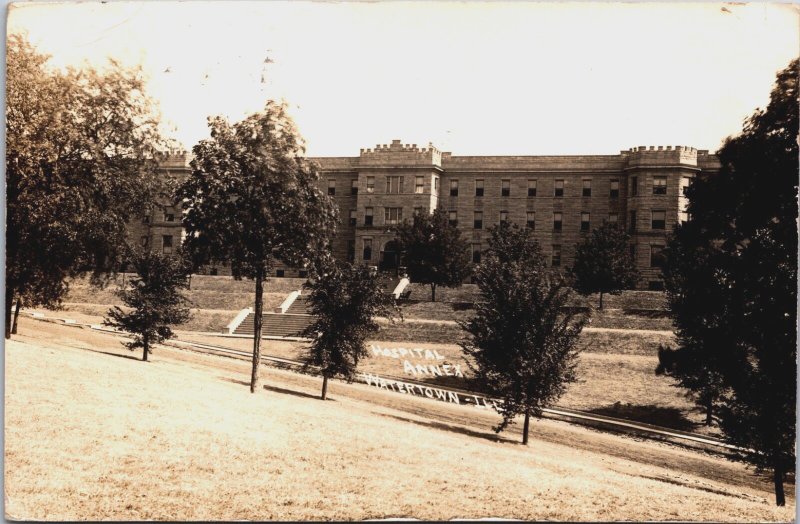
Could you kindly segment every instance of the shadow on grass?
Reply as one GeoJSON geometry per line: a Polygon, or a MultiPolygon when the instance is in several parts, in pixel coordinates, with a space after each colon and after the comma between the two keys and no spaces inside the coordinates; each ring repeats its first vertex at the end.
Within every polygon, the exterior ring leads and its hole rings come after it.
{"type": "Polygon", "coordinates": [[[139,357],[132,355],[127,355],[110,352],[96,350],[85,348],[92,352],[98,353],[106,355],[138,361],[142,361],[141,357],[139,357]]]}
{"type": "MultiPolygon", "coordinates": [[[[306,392],[298,391],[271,385],[262,385],[263,389],[268,391],[295,396],[303,398],[307,398],[319,400],[321,396],[307,393],[306,392]]],[[[249,387],[251,382],[241,380],[223,377],[223,380],[236,384],[249,387]]],[[[336,400],[329,397],[327,401],[334,401],[336,400]]]]}
{"type": "Polygon", "coordinates": [[[616,403],[612,405],[588,410],[590,413],[640,422],[685,431],[693,430],[698,425],[687,419],[683,411],[676,408],[658,406],[654,405],[640,405],[616,403]]]}
{"type": "Polygon", "coordinates": [[[627,316],[632,315],[641,317],[652,318],[670,318],[670,312],[666,310],[662,309],[629,308],[623,308],[623,314],[627,316]]]}
{"type": "Polygon", "coordinates": [[[448,431],[486,440],[493,442],[510,443],[517,443],[517,441],[501,437],[493,432],[484,432],[462,427],[435,421],[421,421],[399,416],[382,413],[381,416],[430,428],[441,430],[448,431]]]}

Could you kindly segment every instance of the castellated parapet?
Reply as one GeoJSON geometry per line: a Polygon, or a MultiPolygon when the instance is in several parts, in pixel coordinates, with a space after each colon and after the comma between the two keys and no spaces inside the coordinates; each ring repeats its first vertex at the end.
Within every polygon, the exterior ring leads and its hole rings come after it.
{"type": "Polygon", "coordinates": [[[684,146],[638,146],[625,151],[621,151],[621,155],[628,158],[628,167],[662,167],[679,165],[688,166],[697,166],[698,150],[692,147],[684,146]]]}
{"type": "Polygon", "coordinates": [[[169,150],[157,153],[157,159],[160,167],[164,169],[184,168],[188,167],[192,154],[182,149],[169,149],[169,150]]]}
{"type": "Polygon", "coordinates": [[[400,140],[396,139],[390,144],[378,144],[374,149],[361,149],[360,154],[360,165],[365,166],[377,167],[390,166],[432,166],[441,167],[442,152],[429,143],[428,147],[419,148],[416,144],[402,144],[400,140]]]}

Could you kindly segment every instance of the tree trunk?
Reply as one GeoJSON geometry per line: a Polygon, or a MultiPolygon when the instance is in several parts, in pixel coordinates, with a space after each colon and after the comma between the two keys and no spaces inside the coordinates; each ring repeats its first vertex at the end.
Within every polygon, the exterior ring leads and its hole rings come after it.
{"type": "Polygon", "coordinates": [[[776,460],[776,465],[774,469],[774,481],[776,501],[776,506],[785,506],[785,498],[783,482],[783,468],[776,460]]]}
{"type": "Polygon", "coordinates": [[[712,418],[713,410],[713,402],[711,398],[709,398],[706,402],[706,414],[705,425],[707,426],[711,426],[713,422],[713,416],[712,418]]]}
{"type": "Polygon", "coordinates": [[[327,375],[323,375],[323,381],[321,397],[322,401],[327,399],[327,395],[328,379],[327,375]]]}
{"type": "Polygon", "coordinates": [[[599,304],[599,309],[602,310],[603,308],[603,293],[604,292],[600,291],[599,304]]]}
{"type": "Polygon", "coordinates": [[[13,319],[11,334],[17,334],[18,317],[21,306],[21,297],[17,297],[16,304],[13,319]]]}
{"type": "Polygon", "coordinates": [[[436,289],[436,284],[431,284],[431,292],[432,302],[434,302],[436,301],[435,297],[436,289]]]}
{"type": "Polygon", "coordinates": [[[259,383],[260,350],[263,321],[263,271],[259,270],[256,275],[255,282],[255,289],[254,326],[253,356],[250,389],[251,393],[255,393],[258,387],[259,383]]]}
{"type": "Polygon", "coordinates": [[[148,359],[149,342],[147,338],[147,337],[143,337],[143,353],[142,360],[147,363],[148,359]]]}
{"type": "Polygon", "coordinates": [[[6,288],[5,303],[5,338],[10,340],[11,332],[11,309],[13,304],[14,292],[10,286],[6,288]]]}
{"type": "Polygon", "coordinates": [[[529,426],[530,418],[530,414],[529,410],[526,410],[525,415],[523,431],[523,437],[522,444],[524,445],[528,445],[529,426]]]}

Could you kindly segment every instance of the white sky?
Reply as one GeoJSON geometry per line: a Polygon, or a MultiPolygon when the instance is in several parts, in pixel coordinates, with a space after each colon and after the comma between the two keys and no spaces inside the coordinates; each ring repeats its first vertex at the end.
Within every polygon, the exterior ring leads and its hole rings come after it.
{"type": "Polygon", "coordinates": [[[426,3],[116,2],[108,3],[21,4],[9,10],[8,31],[25,31],[36,48],[53,56],[54,64],[104,63],[107,56],[142,65],[149,78],[148,91],[158,102],[169,133],[189,148],[207,135],[206,116],[219,113],[235,120],[261,108],[268,98],[286,99],[312,156],[356,156],[360,149],[397,138],[423,146],[429,142],[456,155],[507,154],[611,154],[637,145],[687,145],[715,151],[726,136],[739,132],[743,119],[767,102],[776,73],[800,52],[797,6],[770,4],[577,4],[445,2],[426,3]]]}

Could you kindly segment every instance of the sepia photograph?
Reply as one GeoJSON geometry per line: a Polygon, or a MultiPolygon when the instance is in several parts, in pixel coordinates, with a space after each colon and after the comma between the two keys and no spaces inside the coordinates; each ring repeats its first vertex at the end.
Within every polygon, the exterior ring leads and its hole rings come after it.
{"type": "Polygon", "coordinates": [[[6,6],[4,250],[4,519],[12,521],[237,521],[506,520],[568,522],[796,522],[796,478],[800,7],[794,3],[449,1],[138,1],[13,2],[6,6]]]}

